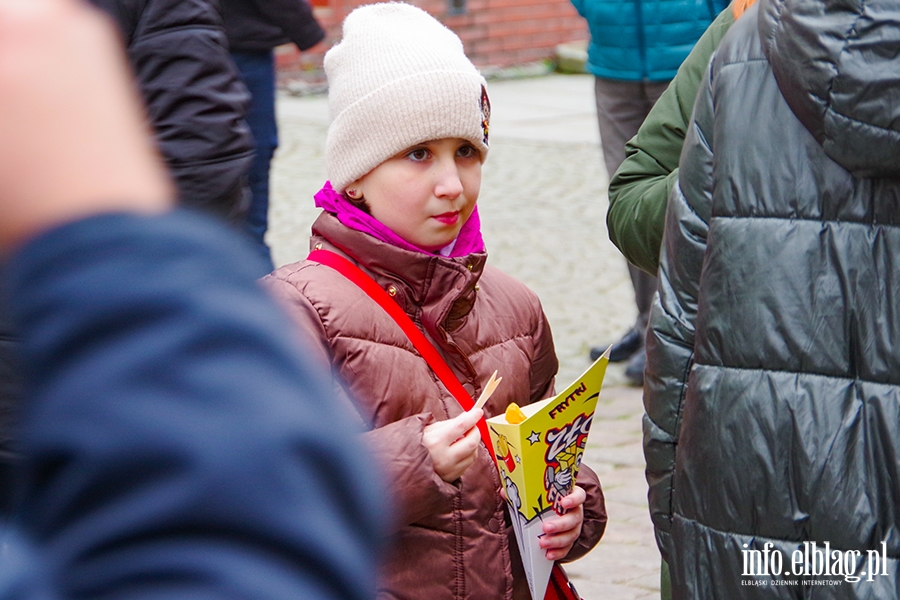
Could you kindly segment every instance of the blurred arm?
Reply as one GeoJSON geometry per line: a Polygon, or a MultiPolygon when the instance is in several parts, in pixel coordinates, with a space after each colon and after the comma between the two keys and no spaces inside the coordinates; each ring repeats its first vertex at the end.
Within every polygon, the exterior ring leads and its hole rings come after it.
{"type": "Polygon", "coordinates": [[[0,175],[3,217],[0,221],[0,251],[9,250],[52,226],[95,213],[127,210],[155,214],[171,206],[173,192],[144,124],[145,119],[115,32],[107,20],[73,0],[1,0],[0,5],[0,175]]]}
{"type": "Polygon", "coordinates": [[[26,478],[18,521],[40,554],[43,579],[56,583],[65,597],[210,598],[214,597],[295,598],[367,598],[371,588],[382,504],[381,491],[363,462],[359,434],[330,400],[330,388],[305,359],[285,316],[255,283],[255,263],[232,233],[195,215],[178,212],[155,217],[105,214],[58,228],[24,246],[8,267],[13,314],[23,334],[28,406],[20,433],[26,478]]]}
{"type": "Polygon", "coordinates": [[[15,532],[0,536],[7,543],[0,566],[0,597],[252,598],[370,598],[380,535],[381,490],[363,464],[357,434],[329,400],[330,391],[304,359],[285,316],[255,283],[255,262],[232,233],[195,215],[167,211],[173,195],[151,144],[110,25],[74,0],[0,0],[0,213],[0,245],[12,255],[4,271],[12,316],[23,338],[26,401],[19,434],[23,458],[15,532]]]}

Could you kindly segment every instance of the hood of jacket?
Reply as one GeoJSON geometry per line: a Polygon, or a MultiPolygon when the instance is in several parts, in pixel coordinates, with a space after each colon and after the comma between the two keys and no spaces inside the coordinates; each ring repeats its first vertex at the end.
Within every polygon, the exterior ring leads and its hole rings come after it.
{"type": "Polygon", "coordinates": [[[857,177],[900,177],[900,70],[900,10],[889,0],[760,0],[759,30],[764,52],[774,73],[779,89],[793,112],[822,146],[827,156],[857,177]]]}

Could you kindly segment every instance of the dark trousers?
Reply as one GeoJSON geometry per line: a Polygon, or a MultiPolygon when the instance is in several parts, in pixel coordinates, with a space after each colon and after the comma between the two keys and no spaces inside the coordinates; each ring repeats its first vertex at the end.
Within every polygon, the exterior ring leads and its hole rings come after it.
{"type": "Polygon", "coordinates": [[[245,228],[255,246],[270,271],[274,269],[270,249],[264,240],[268,225],[269,191],[270,163],[278,144],[278,136],[275,112],[275,74],[274,55],[272,51],[259,52],[231,52],[243,80],[251,95],[251,100],[246,119],[255,140],[256,152],[249,175],[249,183],[252,195],[252,202],[246,218],[245,228]]]}
{"type": "MultiPolygon", "coordinates": [[[[668,82],[637,82],[610,80],[597,77],[595,81],[595,96],[601,144],[606,168],[610,180],[625,158],[625,145],[637,132],[653,105],[668,85],[668,82]]],[[[656,290],[657,279],[628,263],[628,267],[634,290],[638,314],[636,326],[643,332],[646,328],[653,296],[656,290]]]]}

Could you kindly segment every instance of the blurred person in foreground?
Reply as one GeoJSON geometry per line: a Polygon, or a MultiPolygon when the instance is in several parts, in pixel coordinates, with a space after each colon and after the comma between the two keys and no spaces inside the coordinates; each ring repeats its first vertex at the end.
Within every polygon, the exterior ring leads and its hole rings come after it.
{"type": "MultiPolygon", "coordinates": [[[[625,145],[637,132],[645,118],[697,41],[726,4],[723,0],[571,0],[580,15],[586,19],[591,34],[586,68],[595,78],[595,97],[600,139],[607,175],[611,178],[625,158],[625,145]]],[[[645,363],[644,340],[652,299],[657,285],[656,278],[628,262],[627,266],[634,291],[637,316],[635,323],[611,348],[610,362],[626,362],[625,377],[631,385],[642,386],[645,363]]],[[[590,349],[591,361],[599,358],[608,347],[604,344],[590,349]]]]}
{"type": "Polygon", "coordinates": [[[270,247],[264,242],[268,226],[270,166],[274,153],[278,146],[278,133],[275,108],[276,75],[274,47],[292,42],[302,51],[309,50],[324,40],[326,34],[316,19],[308,0],[221,0],[224,25],[232,57],[251,96],[246,117],[254,138],[256,152],[248,175],[252,200],[243,224],[264,264],[260,276],[274,270],[270,247]]]}
{"type": "Polygon", "coordinates": [[[697,96],[668,210],[660,266],[659,300],[653,308],[648,336],[645,439],[651,511],[661,550],[669,558],[675,599],[772,598],[777,584],[783,598],[897,598],[898,592],[900,465],[900,288],[896,261],[900,248],[900,105],[895,100],[900,38],[894,1],[760,0],[735,22],[719,45],[697,96]],[[828,548],[829,576],[810,562],[814,553],[828,548]]]}
{"type": "MultiPolygon", "coordinates": [[[[241,225],[251,202],[247,176],[253,157],[253,140],[244,118],[248,102],[248,94],[231,59],[216,0],[89,0],[92,4],[111,17],[117,26],[146,109],[148,123],[152,129],[154,140],[173,180],[179,203],[219,216],[237,226],[241,225]]],[[[18,358],[17,335],[6,314],[0,312],[0,516],[8,511],[12,488],[7,475],[17,460],[13,433],[18,406],[21,367],[18,358]]]]}
{"type": "Polygon", "coordinates": [[[76,0],[0,0],[0,243],[10,311],[22,334],[25,371],[24,412],[18,437],[23,455],[15,520],[0,533],[0,598],[21,598],[371,598],[383,503],[371,469],[362,465],[356,435],[328,401],[330,392],[312,372],[278,308],[255,284],[252,255],[224,225],[171,207],[175,193],[155,152],[110,23],[76,0]]]}

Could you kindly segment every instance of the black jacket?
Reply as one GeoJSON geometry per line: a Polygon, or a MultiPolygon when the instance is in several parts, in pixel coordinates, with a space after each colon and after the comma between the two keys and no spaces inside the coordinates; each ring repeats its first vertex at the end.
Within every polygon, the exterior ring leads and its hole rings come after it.
{"type": "Polygon", "coordinates": [[[144,98],[158,145],[178,186],[182,204],[211,210],[235,222],[242,217],[249,205],[246,177],[253,155],[253,139],[244,118],[249,98],[228,52],[228,46],[216,0],[90,0],[93,4],[112,16],[122,33],[131,65],[144,98]]]}
{"type": "Polygon", "coordinates": [[[900,542],[900,275],[900,102],[896,101],[898,30],[894,0],[761,0],[736,22],[719,46],[697,98],[680,163],[679,181],[669,200],[657,304],[653,308],[647,342],[645,449],[652,515],[662,551],[670,558],[674,598],[697,600],[720,598],[898,598],[900,542]],[[867,571],[868,551],[878,554],[882,567],[854,584],[855,574],[825,577],[803,569],[812,542],[821,550],[826,543],[845,560],[858,550],[863,559],[850,570],[867,571]],[[801,583],[797,587],[745,586],[742,581],[771,583],[758,564],[764,550],[772,558],[766,566],[784,571],[775,580],[801,583]],[[836,579],[840,587],[820,587],[809,580],[836,579]]]}
{"type": "Polygon", "coordinates": [[[325,36],[325,32],[316,21],[311,7],[306,0],[221,0],[222,14],[231,51],[266,51],[284,43],[293,42],[301,50],[306,50],[321,41],[325,36]]]}

